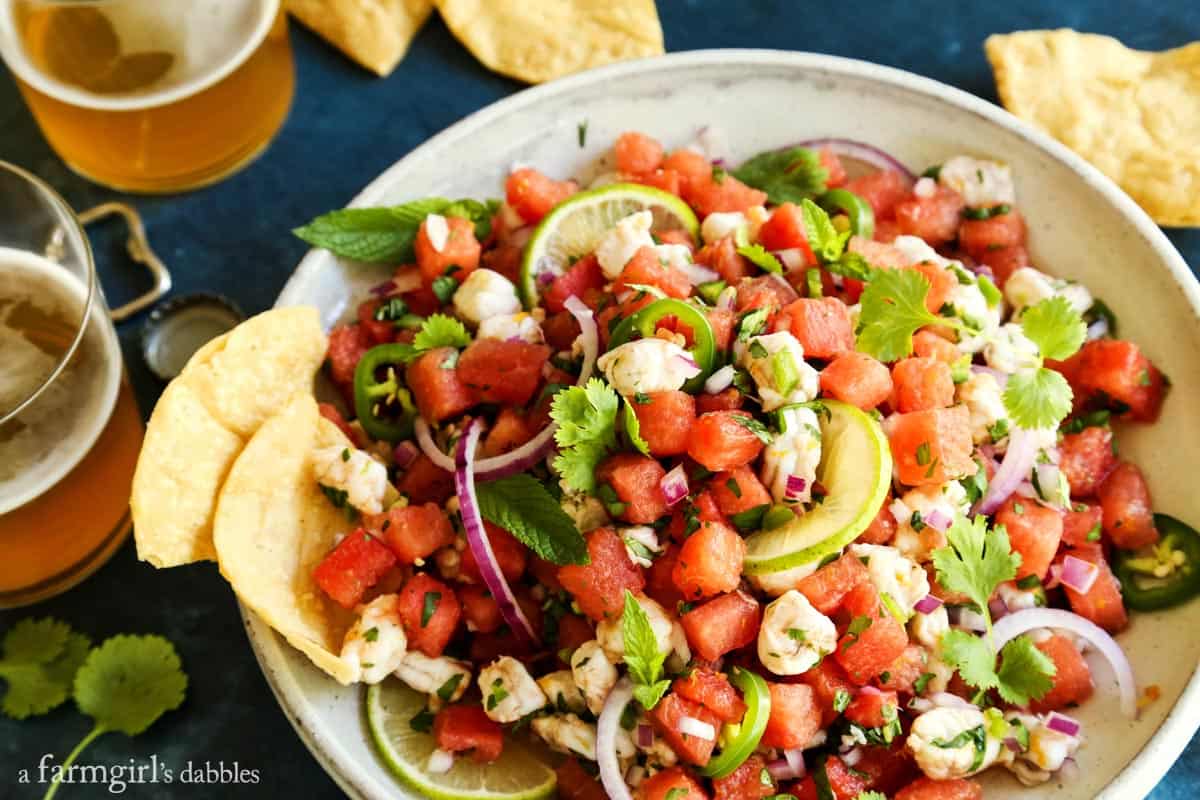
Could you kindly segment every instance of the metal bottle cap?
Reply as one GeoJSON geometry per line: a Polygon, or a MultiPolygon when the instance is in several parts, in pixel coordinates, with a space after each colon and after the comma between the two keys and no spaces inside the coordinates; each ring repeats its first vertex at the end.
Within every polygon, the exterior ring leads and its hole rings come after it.
{"type": "Polygon", "coordinates": [[[145,362],[154,373],[163,380],[170,380],[180,373],[193,354],[209,341],[231,330],[246,318],[234,302],[220,295],[201,293],[173,298],[156,307],[149,316],[142,332],[142,351],[145,362]]]}

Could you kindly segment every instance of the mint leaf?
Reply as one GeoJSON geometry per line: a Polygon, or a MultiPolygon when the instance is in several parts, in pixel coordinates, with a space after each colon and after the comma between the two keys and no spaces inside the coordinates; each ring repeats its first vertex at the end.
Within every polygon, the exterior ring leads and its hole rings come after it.
{"type": "Polygon", "coordinates": [[[474,222],[476,237],[482,241],[490,234],[491,219],[500,203],[494,199],[482,202],[471,199],[452,201],[444,198],[430,197],[391,207],[350,208],[331,211],[293,230],[294,235],[314,246],[330,250],[337,255],[354,260],[375,263],[405,263],[414,259],[413,245],[420,225],[430,213],[461,217],[474,222]]]}
{"type": "Polygon", "coordinates": [[[806,197],[801,203],[802,216],[806,232],[806,238],[810,248],[822,263],[829,261],[837,261],[842,254],[851,235],[850,231],[839,232],[833,224],[829,214],[806,197]]]}
{"type": "Polygon", "coordinates": [[[664,679],[649,685],[638,684],[634,686],[634,697],[646,710],[653,709],[658,703],[669,689],[672,682],[668,679],[664,679]]]}
{"type": "Polygon", "coordinates": [[[1052,659],[1036,647],[1028,636],[1023,635],[1010,640],[1002,649],[1000,654],[1001,664],[997,676],[997,689],[1004,700],[1015,705],[1026,705],[1033,699],[1039,699],[1052,689],[1056,667],[1052,659]]]}
{"type": "Polygon", "coordinates": [[[783,274],[783,266],[774,255],[769,252],[760,244],[755,243],[753,244],[737,247],[736,252],[747,259],[760,268],[769,273],[783,274]]]}
{"type": "Polygon", "coordinates": [[[858,327],[857,349],[885,362],[896,361],[909,355],[913,348],[912,337],[915,332],[926,325],[944,324],[950,321],[936,316],[926,309],[925,300],[931,285],[922,274],[914,270],[876,270],[861,297],[861,310],[858,327]]]}
{"type": "Polygon", "coordinates": [[[1081,316],[1064,297],[1056,296],[1041,301],[1023,310],[1020,317],[1020,324],[1026,337],[1037,345],[1043,358],[1064,361],[1080,349],[1086,337],[1086,325],[1081,316]]]}
{"type": "Polygon", "coordinates": [[[529,474],[519,474],[487,482],[477,482],[476,489],[480,512],[484,519],[508,531],[541,558],[559,565],[589,563],[589,555],[584,538],[574,523],[542,484],[529,474]]]}
{"type": "Polygon", "coordinates": [[[786,202],[798,203],[804,199],[814,197],[824,193],[829,175],[827,169],[822,166],[817,152],[803,147],[795,147],[759,153],[731,172],[737,179],[748,185],[766,192],[770,203],[779,204],[786,202]]]}
{"type": "Polygon", "coordinates": [[[661,680],[666,653],[659,651],[656,638],[646,613],[640,606],[632,593],[627,588],[624,592],[624,607],[622,617],[622,630],[624,658],[630,677],[635,684],[635,695],[647,710],[653,708],[665,692],[665,687],[659,689],[658,685],[661,680]]]}
{"type": "Polygon", "coordinates": [[[1010,376],[1003,392],[1003,402],[1008,415],[1018,426],[1028,429],[1056,427],[1070,412],[1072,407],[1073,393],[1067,380],[1058,372],[1045,367],[1020,371],[1010,376]]]}

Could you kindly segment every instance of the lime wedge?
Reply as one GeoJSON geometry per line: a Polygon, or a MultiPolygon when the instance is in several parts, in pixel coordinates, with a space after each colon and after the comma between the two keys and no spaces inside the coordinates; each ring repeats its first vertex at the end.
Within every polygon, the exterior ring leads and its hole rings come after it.
{"type": "Polygon", "coordinates": [[[868,527],[884,501],[892,479],[892,458],[888,440],[879,423],[856,407],[841,402],[822,400],[830,414],[820,415],[823,447],[816,477],[827,493],[823,502],[804,515],[778,528],[753,534],[746,541],[745,573],[754,574],[777,572],[815,562],[851,543],[868,527]]]}
{"type": "Polygon", "coordinates": [[[553,796],[557,784],[554,771],[520,743],[507,739],[501,758],[489,764],[479,764],[469,757],[457,758],[449,771],[439,774],[426,772],[426,765],[436,745],[432,735],[414,730],[410,723],[426,706],[425,697],[398,681],[390,680],[368,687],[366,695],[367,720],[372,737],[383,760],[401,781],[425,797],[441,800],[537,800],[553,796]]]}
{"type": "Polygon", "coordinates": [[[650,209],[654,216],[652,231],[684,229],[694,238],[698,235],[699,223],[694,213],[684,201],[672,194],[652,187],[630,183],[615,183],[575,194],[552,210],[538,225],[526,247],[521,268],[521,295],[527,307],[533,307],[537,301],[536,280],[539,273],[546,270],[560,272],[566,269],[572,261],[593,251],[605,233],[623,218],[639,211],[650,209]]]}

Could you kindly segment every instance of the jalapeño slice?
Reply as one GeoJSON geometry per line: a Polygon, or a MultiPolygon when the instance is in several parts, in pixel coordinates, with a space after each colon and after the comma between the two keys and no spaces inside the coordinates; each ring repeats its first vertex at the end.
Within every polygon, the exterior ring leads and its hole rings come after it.
{"type": "Polygon", "coordinates": [[[694,393],[700,390],[713,369],[716,358],[715,340],[712,329],[703,312],[696,307],[680,300],[666,298],[660,299],[641,309],[617,325],[612,334],[609,349],[613,349],[629,341],[635,332],[643,338],[653,338],[661,322],[672,317],[692,331],[692,342],[690,352],[701,372],[684,384],[683,390],[694,393]]]}
{"type": "Polygon", "coordinates": [[[367,351],[359,360],[354,374],[354,402],[356,415],[366,433],[374,439],[392,442],[399,441],[411,435],[416,411],[409,390],[400,384],[403,367],[413,356],[412,345],[397,343],[376,346],[367,351]]]}
{"type": "Polygon", "coordinates": [[[1188,525],[1166,514],[1155,514],[1154,519],[1161,536],[1159,542],[1136,551],[1119,551],[1115,557],[1114,570],[1120,582],[1125,603],[1129,608],[1140,611],[1153,611],[1181,604],[1200,592],[1200,534],[1188,525]]]}

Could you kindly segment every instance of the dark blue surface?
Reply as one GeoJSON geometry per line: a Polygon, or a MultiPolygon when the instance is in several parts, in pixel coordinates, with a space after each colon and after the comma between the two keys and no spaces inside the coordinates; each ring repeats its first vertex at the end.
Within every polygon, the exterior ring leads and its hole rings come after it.
{"type": "MultiPolygon", "coordinates": [[[[435,17],[417,38],[407,59],[384,81],[367,75],[300,27],[292,26],[299,86],[288,123],[267,153],[247,170],[217,186],[184,196],[135,199],[157,251],[174,271],[175,292],[218,291],[235,299],[248,314],[268,308],[305,248],[286,231],[318,213],[342,205],[379,172],[433,134],[475,110],[522,87],[488,72],[468,55],[435,17]]],[[[84,763],[119,764],[156,757],[179,771],[189,760],[258,770],[261,782],[254,786],[131,786],[123,796],[136,798],[281,796],[327,798],[340,793],[304,748],[277,707],[247,645],[232,596],[211,564],[159,572],[137,562],[131,544],[93,578],[67,595],[26,611],[0,613],[0,631],[27,614],[58,615],[98,639],[116,632],[160,632],[175,640],[192,678],[187,703],[133,742],[118,734],[100,739],[84,757],[84,763]]],[[[911,70],[995,100],[994,87],[981,48],[987,34],[1029,28],[1069,27],[1118,36],[1134,48],[1161,49],[1200,39],[1200,4],[1175,0],[1012,2],[992,5],[940,2],[812,4],[773,0],[659,0],[669,50],[723,47],[761,47],[818,51],[859,58],[911,70]]],[[[114,196],[70,174],[45,143],[6,72],[0,70],[0,157],[33,170],[56,186],[77,209],[114,196]]],[[[39,797],[43,789],[15,784],[18,769],[35,770],[44,753],[61,758],[87,729],[87,722],[68,706],[40,719],[19,723],[0,718],[0,798],[39,797]]],[[[119,240],[98,231],[94,241],[110,301],[115,305],[138,291],[141,275],[122,258],[119,240]]],[[[1196,798],[1200,775],[1200,742],[1196,739],[1152,796],[1153,800],[1196,798]]],[[[121,326],[121,335],[142,408],[148,412],[162,387],[140,363],[136,345],[140,318],[121,326]]],[[[1190,265],[1200,265],[1200,230],[1168,231],[1190,265]]],[[[62,798],[111,797],[103,787],[63,786],[62,798]]]]}

